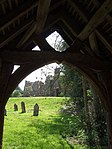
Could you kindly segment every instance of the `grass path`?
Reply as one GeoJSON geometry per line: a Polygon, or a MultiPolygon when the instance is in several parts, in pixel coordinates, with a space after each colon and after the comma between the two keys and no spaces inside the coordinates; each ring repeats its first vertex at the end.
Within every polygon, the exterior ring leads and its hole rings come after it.
{"type": "Polygon", "coordinates": [[[67,143],[66,139],[64,138],[62,134],[66,133],[66,132],[69,128],[69,120],[65,121],[63,116],[59,114],[59,111],[61,107],[62,107],[65,100],[64,98],[44,98],[40,97],[36,98],[37,97],[33,98],[10,98],[6,106],[7,112],[7,116],[5,116],[4,128],[3,149],[72,149],[70,148],[79,149],[86,149],[88,148],[76,145],[73,147],[67,143]],[[32,116],[33,114],[33,107],[37,102],[40,108],[39,115],[38,117],[34,116],[32,116]],[[24,101],[26,106],[26,113],[21,113],[21,101],[24,101]],[[14,103],[18,104],[19,111],[15,112],[14,111],[14,103]]]}

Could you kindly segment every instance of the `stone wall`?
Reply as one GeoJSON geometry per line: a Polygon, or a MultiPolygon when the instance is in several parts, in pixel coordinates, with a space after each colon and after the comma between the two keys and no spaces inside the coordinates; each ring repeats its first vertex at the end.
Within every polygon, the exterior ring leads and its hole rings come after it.
{"type": "Polygon", "coordinates": [[[54,72],[54,76],[50,75],[47,76],[44,84],[42,81],[39,81],[31,82],[29,81],[25,81],[24,91],[23,96],[59,96],[60,90],[61,92],[59,78],[60,72],[59,68],[56,68],[54,72]]]}

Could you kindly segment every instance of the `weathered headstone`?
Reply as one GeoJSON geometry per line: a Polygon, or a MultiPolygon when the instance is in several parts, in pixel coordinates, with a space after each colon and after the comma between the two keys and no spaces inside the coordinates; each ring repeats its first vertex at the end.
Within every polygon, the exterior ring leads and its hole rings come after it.
{"type": "Polygon", "coordinates": [[[26,113],[25,103],[23,102],[21,102],[21,105],[22,113],[26,113]]]}
{"type": "Polygon", "coordinates": [[[36,104],[34,106],[34,111],[33,116],[38,116],[39,112],[39,106],[40,105],[36,104]]]}
{"type": "Polygon", "coordinates": [[[7,112],[5,108],[4,111],[4,116],[7,116],[7,112]]]}
{"type": "Polygon", "coordinates": [[[17,104],[14,104],[14,111],[18,111],[18,107],[17,104]]]}

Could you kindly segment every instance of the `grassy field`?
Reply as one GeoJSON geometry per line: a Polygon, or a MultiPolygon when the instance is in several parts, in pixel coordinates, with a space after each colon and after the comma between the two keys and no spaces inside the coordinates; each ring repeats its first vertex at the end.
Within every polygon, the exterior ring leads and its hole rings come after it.
{"type": "Polygon", "coordinates": [[[78,145],[74,145],[74,147],[69,144],[65,138],[64,135],[70,128],[70,118],[68,117],[64,118],[62,114],[61,116],[59,112],[65,101],[65,99],[63,98],[41,98],[37,97],[39,98],[34,97],[36,98],[10,98],[8,102],[6,107],[7,111],[7,116],[5,116],[4,129],[3,145],[3,149],[87,149],[87,147],[85,146],[78,145]],[[36,103],[38,103],[39,107],[40,107],[39,116],[33,116],[33,108],[36,103]],[[24,101],[26,106],[26,113],[21,113],[21,101],[24,101]],[[18,104],[19,111],[14,112],[14,103],[18,104]]]}

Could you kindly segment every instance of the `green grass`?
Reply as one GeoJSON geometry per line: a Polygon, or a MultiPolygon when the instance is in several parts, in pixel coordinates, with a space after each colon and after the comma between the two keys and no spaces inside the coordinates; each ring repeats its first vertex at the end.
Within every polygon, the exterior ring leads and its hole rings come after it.
{"type": "MultiPolygon", "coordinates": [[[[5,116],[4,127],[3,148],[4,149],[89,149],[85,146],[77,145],[72,146],[66,141],[66,137],[63,136],[68,133],[74,124],[70,125],[71,119],[71,118],[67,116],[62,115],[61,116],[59,111],[66,99],[62,98],[44,98],[40,97],[36,98],[37,97],[33,98],[10,98],[8,102],[6,107],[7,111],[7,116],[5,116]],[[40,108],[39,115],[38,117],[34,116],[33,115],[33,107],[37,102],[40,108]],[[26,113],[21,113],[21,101],[24,101],[26,106],[26,113]],[[14,103],[18,104],[19,111],[14,112],[14,103]]],[[[76,119],[75,118],[74,123],[78,120],[76,119]]]]}

